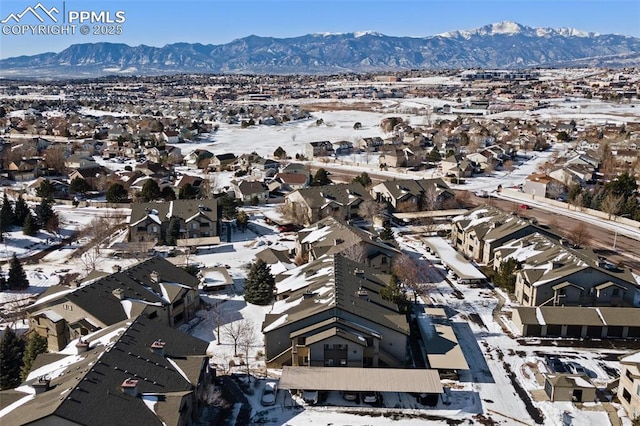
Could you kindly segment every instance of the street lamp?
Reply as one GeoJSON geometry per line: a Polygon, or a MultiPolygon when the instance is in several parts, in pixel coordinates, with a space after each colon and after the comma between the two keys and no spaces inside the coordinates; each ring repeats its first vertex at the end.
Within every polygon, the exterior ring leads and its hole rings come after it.
{"type": "MultiPolygon", "coordinates": [[[[614,229],[614,236],[612,250],[614,251],[616,250],[616,246],[618,231],[617,232],[618,227],[616,226],[614,229]]],[[[628,217],[631,215],[627,213],[619,216],[614,216],[614,222],[616,217],[628,217]]]]}

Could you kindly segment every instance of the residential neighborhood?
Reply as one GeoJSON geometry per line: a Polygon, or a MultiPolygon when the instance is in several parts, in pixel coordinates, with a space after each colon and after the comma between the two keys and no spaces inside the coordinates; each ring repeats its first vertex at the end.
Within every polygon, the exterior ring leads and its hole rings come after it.
{"type": "Polygon", "coordinates": [[[640,124],[637,69],[414,71],[354,75],[212,75],[98,78],[74,81],[0,81],[2,196],[0,214],[1,424],[309,424],[381,424],[380,419],[419,424],[536,424],[635,425],[639,418],[640,282],[640,124]]]}

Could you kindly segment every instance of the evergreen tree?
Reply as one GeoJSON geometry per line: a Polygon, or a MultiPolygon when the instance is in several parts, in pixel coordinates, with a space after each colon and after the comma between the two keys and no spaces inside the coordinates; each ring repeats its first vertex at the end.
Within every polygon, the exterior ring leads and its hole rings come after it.
{"type": "Polygon", "coordinates": [[[176,246],[178,240],[180,236],[180,223],[179,219],[174,216],[172,216],[169,223],[167,231],[166,244],[172,246],[176,246]]]}
{"type": "Polygon", "coordinates": [[[432,162],[437,162],[441,160],[442,158],[440,153],[437,147],[434,146],[432,150],[429,152],[428,156],[428,160],[432,162]]]}
{"type": "Polygon", "coordinates": [[[38,205],[35,209],[35,213],[37,221],[38,227],[41,229],[46,227],[49,221],[55,214],[52,208],[53,199],[43,199],[38,205]]]}
{"type": "Polygon", "coordinates": [[[15,203],[14,216],[14,224],[17,226],[23,226],[25,220],[28,214],[32,213],[26,202],[23,198],[21,193],[15,203]]]}
{"type": "Polygon", "coordinates": [[[518,266],[518,262],[514,258],[510,258],[506,261],[503,261],[500,265],[498,271],[494,277],[494,283],[498,286],[510,292],[514,292],[515,288],[516,277],[515,272],[518,266]]]}
{"type": "Polygon", "coordinates": [[[332,182],[329,178],[329,173],[323,168],[319,168],[321,169],[318,169],[312,181],[311,186],[322,186],[327,185],[332,183],[332,182]]]}
{"type": "Polygon", "coordinates": [[[225,195],[219,198],[219,205],[221,208],[221,214],[224,219],[231,220],[237,217],[238,207],[240,204],[240,200],[237,199],[225,194],[225,195]]]}
{"type": "Polygon", "coordinates": [[[106,200],[111,203],[119,203],[126,202],[128,198],[127,192],[123,185],[119,183],[114,183],[107,189],[106,194],[106,200]]]}
{"type": "Polygon", "coordinates": [[[144,202],[148,202],[153,201],[160,197],[161,191],[156,181],[152,179],[148,179],[144,184],[141,191],[141,197],[144,202]]]}
{"type": "Polygon", "coordinates": [[[25,272],[20,261],[14,253],[11,261],[7,283],[9,289],[14,290],[23,290],[29,288],[29,282],[25,272]]]}
{"type": "Polygon", "coordinates": [[[22,359],[21,377],[23,381],[26,380],[34,361],[39,354],[48,352],[48,348],[47,339],[36,333],[31,333],[28,338],[22,359]]]}
{"type": "Polygon", "coordinates": [[[5,291],[9,289],[8,286],[6,278],[0,266],[0,291],[5,291]]]}
{"type": "Polygon", "coordinates": [[[369,187],[372,183],[371,179],[367,172],[362,172],[361,174],[355,177],[352,181],[354,183],[359,183],[365,188],[369,187]]]}
{"type": "Polygon", "coordinates": [[[6,193],[4,193],[3,201],[2,205],[0,209],[0,231],[5,232],[10,231],[11,227],[15,221],[15,216],[14,212],[13,207],[6,193]]]}
{"type": "Polygon", "coordinates": [[[179,199],[194,199],[198,196],[198,192],[197,188],[193,187],[191,184],[187,183],[181,188],[180,188],[178,196],[179,199]]]}
{"type": "Polygon", "coordinates": [[[80,177],[76,177],[70,182],[70,186],[69,189],[71,193],[85,193],[91,190],[91,187],[85,179],[80,177]]]}
{"type": "Polygon", "coordinates": [[[389,224],[385,225],[383,230],[381,231],[379,235],[380,239],[381,239],[385,241],[393,241],[394,239],[394,235],[393,231],[389,225],[387,225],[389,224]]]}
{"type": "Polygon", "coordinates": [[[52,198],[54,194],[55,190],[54,186],[53,185],[48,179],[44,179],[36,190],[36,194],[38,197],[45,198],[52,198]]]}
{"type": "Polygon", "coordinates": [[[381,289],[379,293],[382,298],[386,300],[396,304],[400,312],[405,313],[407,312],[410,304],[406,296],[406,292],[400,285],[398,278],[395,274],[392,274],[388,285],[381,289]]]}
{"type": "Polygon", "coordinates": [[[29,213],[26,217],[26,218],[23,224],[23,234],[29,236],[35,236],[39,228],[38,227],[36,219],[35,219],[31,213],[29,213]]]}
{"type": "Polygon", "coordinates": [[[0,341],[0,390],[11,389],[17,387],[20,383],[20,374],[22,354],[24,350],[24,342],[17,337],[13,329],[7,326],[0,341]]]}
{"type": "Polygon", "coordinates": [[[260,259],[252,264],[244,286],[245,295],[244,295],[246,302],[258,305],[266,305],[270,303],[273,298],[273,294],[275,286],[275,279],[271,273],[268,265],[260,259]]]}
{"type": "Polygon", "coordinates": [[[176,195],[175,192],[172,187],[168,186],[165,186],[161,191],[161,196],[163,200],[168,201],[172,201],[176,199],[176,195]]]}

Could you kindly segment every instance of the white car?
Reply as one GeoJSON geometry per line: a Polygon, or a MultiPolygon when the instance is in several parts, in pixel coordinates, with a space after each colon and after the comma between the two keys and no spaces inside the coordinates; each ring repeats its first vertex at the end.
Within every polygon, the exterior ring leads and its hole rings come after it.
{"type": "Polygon", "coordinates": [[[319,392],[316,390],[303,390],[302,393],[302,398],[305,403],[313,405],[317,404],[319,399],[319,392]]]}
{"type": "Polygon", "coordinates": [[[277,382],[273,381],[270,381],[266,383],[262,393],[261,402],[262,405],[267,406],[274,405],[276,401],[277,396],[278,386],[277,382]]]}

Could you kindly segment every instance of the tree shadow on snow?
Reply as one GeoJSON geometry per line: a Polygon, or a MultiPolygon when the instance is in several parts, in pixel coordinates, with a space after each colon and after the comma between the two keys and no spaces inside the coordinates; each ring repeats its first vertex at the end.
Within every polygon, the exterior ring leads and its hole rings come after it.
{"type": "Polygon", "coordinates": [[[476,337],[469,324],[461,322],[452,322],[452,326],[456,335],[461,348],[470,370],[459,372],[459,380],[462,382],[495,383],[494,379],[476,337]]]}

